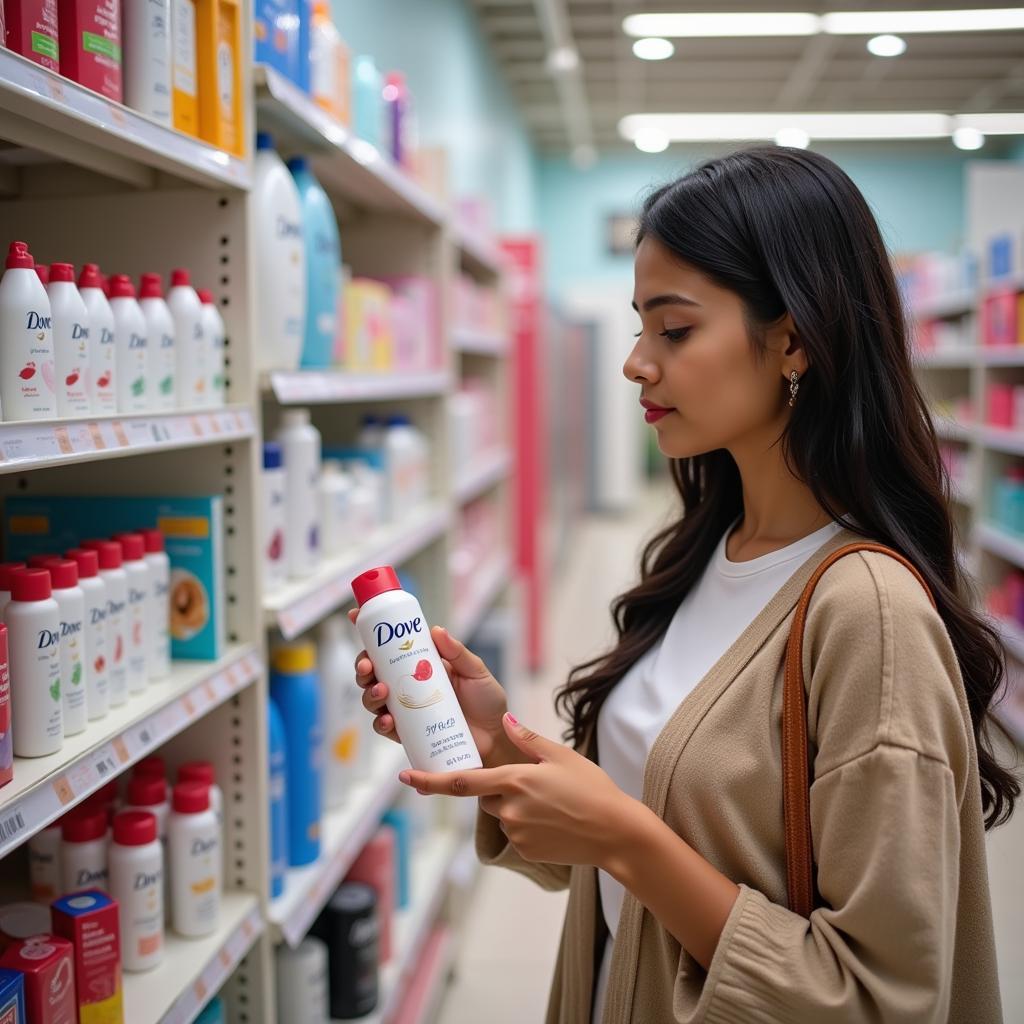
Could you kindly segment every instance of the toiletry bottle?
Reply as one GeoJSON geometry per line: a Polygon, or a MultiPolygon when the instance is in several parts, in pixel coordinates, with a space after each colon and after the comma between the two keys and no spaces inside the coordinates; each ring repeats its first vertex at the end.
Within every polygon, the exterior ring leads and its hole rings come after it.
{"type": "Polygon", "coordinates": [[[78,570],[78,586],[82,590],[85,608],[84,629],[85,676],[87,687],[86,704],[90,721],[104,718],[110,707],[108,653],[107,601],[106,586],[99,575],[99,557],[97,551],[82,549],[70,549],[65,556],[76,563],[78,570]]]}
{"type": "Polygon", "coordinates": [[[150,680],[159,680],[167,677],[171,670],[170,641],[169,625],[170,619],[170,562],[165,550],[164,534],[158,529],[146,529],[141,531],[145,544],[145,559],[150,572],[150,593],[151,611],[148,620],[151,644],[148,663],[150,680]]]}
{"type": "Polygon", "coordinates": [[[122,546],[122,563],[127,582],[127,620],[126,627],[128,688],[130,695],[144,692],[149,681],[149,652],[152,646],[150,617],[152,613],[150,593],[151,585],[149,568],[145,560],[145,541],[139,533],[118,533],[113,539],[122,546]]]}
{"type": "Polygon", "coordinates": [[[323,794],[326,808],[335,809],[341,806],[348,797],[355,782],[361,743],[365,742],[361,727],[366,716],[362,706],[360,691],[355,681],[355,663],[357,651],[350,639],[351,626],[346,617],[336,615],[326,619],[321,628],[319,640],[319,660],[325,722],[324,752],[325,761],[323,794]]]}
{"type": "Polygon", "coordinates": [[[283,893],[286,873],[289,865],[288,840],[287,783],[286,743],[284,724],[274,700],[268,699],[269,779],[270,870],[271,898],[276,898],[283,893]]]}
{"type": "Polygon", "coordinates": [[[174,321],[177,362],[178,397],[179,408],[196,409],[207,405],[208,365],[207,343],[202,325],[202,305],[196,292],[191,283],[189,270],[177,269],[172,272],[172,286],[166,299],[174,321]]]}
{"type": "Polygon", "coordinates": [[[60,854],[62,873],[62,895],[88,889],[99,889],[106,892],[108,888],[107,853],[108,841],[108,816],[107,811],[94,805],[84,804],[71,811],[62,821],[62,841],[60,854]]]}
{"type": "Polygon", "coordinates": [[[167,778],[166,759],[160,755],[150,755],[137,762],[133,769],[133,776],[138,777],[155,777],[163,779],[167,778]]]}
{"type": "Polygon", "coordinates": [[[127,655],[127,631],[128,627],[127,608],[127,577],[123,566],[122,546],[115,541],[97,540],[88,540],[81,543],[82,548],[96,551],[99,559],[100,577],[106,588],[109,697],[110,707],[116,707],[126,703],[128,696],[127,655]]]}
{"type": "Polygon", "coordinates": [[[199,135],[196,17],[195,0],[171,0],[171,35],[172,101],[173,125],[178,130],[195,137],[199,135]]]}
{"type": "Polygon", "coordinates": [[[212,408],[222,408],[226,403],[226,330],[224,322],[215,303],[213,295],[209,290],[201,289],[198,294],[202,307],[202,324],[206,345],[207,376],[205,393],[206,397],[205,405],[212,408]]]}
{"type": "Polygon", "coordinates": [[[127,105],[163,125],[171,128],[172,121],[171,60],[171,0],[148,0],[144,3],[127,2],[122,5],[123,24],[125,43],[124,92],[127,105]]]}
{"type": "Polygon", "coordinates": [[[332,19],[330,7],[326,0],[313,0],[310,34],[310,93],[315,103],[335,120],[340,122],[342,115],[340,99],[341,92],[338,77],[340,67],[339,52],[341,45],[340,37],[332,19]]]}
{"type": "Polygon", "coordinates": [[[223,828],[223,808],[224,804],[222,790],[216,782],[215,771],[212,763],[207,760],[193,760],[180,765],[177,778],[179,783],[193,783],[205,786],[209,792],[209,806],[214,815],[219,827],[223,828]]]}
{"type": "Polygon", "coordinates": [[[186,937],[200,937],[216,930],[219,921],[222,883],[222,835],[209,802],[209,790],[204,785],[193,783],[179,783],[173,789],[172,810],[168,823],[168,844],[171,879],[171,921],[175,932],[186,937]]]}
{"type": "Polygon", "coordinates": [[[116,349],[113,313],[103,286],[102,277],[96,264],[88,263],[83,265],[78,282],[79,291],[88,315],[90,335],[91,383],[92,413],[98,415],[114,415],[117,411],[116,368],[116,349]]]}
{"type": "Polygon", "coordinates": [[[110,280],[110,303],[114,319],[118,413],[135,413],[148,411],[153,400],[146,320],[135,296],[135,288],[127,274],[114,274],[110,280]]]}
{"type": "Polygon", "coordinates": [[[294,949],[283,943],[277,947],[275,956],[276,966],[278,1020],[322,1024],[330,1019],[328,983],[328,951],[324,942],[313,936],[308,936],[294,949]]]}
{"type": "Polygon", "coordinates": [[[110,895],[118,902],[122,963],[125,971],[146,971],[162,963],[164,948],[164,851],[158,836],[157,818],[152,814],[141,810],[127,810],[116,815],[113,824],[113,837],[108,854],[110,895]]]}
{"type": "Polygon", "coordinates": [[[241,79],[241,0],[198,0],[196,5],[199,132],[201,138],[220,149],[239,156],[243,155],[243,109],[241,79]]]}
{"type": "Polygon", "coordinates": [[[8,562],[0,563],[0,618],[2,618],[5,610],[11,599],[11,575],[15,570],[25,568],[27,563],[21,561],[8,562]]]}
{"type": "Polygon", "coordinates": [[[91,373],[91,345],[88,312],[74,281],[74,267],[67,263],[55,263],[50,266],[48,293],[51,309],[56,379],[57,415],[64,417],[84,417],[90,414],[92,407],[90,391],[91,373]]]}
{"type": "Polygon", "coordinates": [[[43,566],[50,573],[52,596],[59,608],[60,629],[59,652],[61,668],[62,713],[64,736],[70,736],[82,732],[89,721],[88,702],[87,665],[85,655],[85,594],[79,586],[77,562],[66,559],[51,559],[43,566]]]}
{"type": "Polygon", "coordinates": [[[345,882],[330,900],[318,925],[318,931],[330,950],[330,975],[329,982],[331,1019],[346,1019],[362,1017],[372,1012],[377,1006],[379,995],[379,967],[381,960],[379,948],[379,923],[376,893],[370,886],[354,882],[345,882]]]}
{"type": "Polygon", "coordinates": [[[62,839],[62,823],[59,818],[34,835],[28,842],[28,852],[29,870],[32,899],[47,906],[62,895],[63,886],[60,857],[60,851],[62,839]]]}
{"type": "Polygon", "coordinates": [[[176,384],[178,371],[175,338],[175,325],[162,291],[161,276],[156,273],[143,273],[140,279],[140,295],[139,304],[145,318],[150,359],[150,375],[154,385],[153,406],[154,410],[169,411],[177,408],[177,395],[176,384]]]}
{"type": "Polygon", "coordinates": [[[287,552],[285,499],[286,488],[281,445],[275,442],[265,442],[263,449],[263,472],[262,476],[263,498],[263,523],[264,585],[269,591],[284,582],[287,576],[287,552]]]}
{"type": "Polygon", "coordinates": [[[315,569],[320,550],[319,539],[319,504],[317,500],[318,481],[321,465],[321,434],[311,425],[309,411],[305,409],[286,409],[283,414],[280,428],[276,438],[282,449],[286,484],[285,502],[286,530],[285,547],[290,577],[297,578],[310,575],[315,569]]]}

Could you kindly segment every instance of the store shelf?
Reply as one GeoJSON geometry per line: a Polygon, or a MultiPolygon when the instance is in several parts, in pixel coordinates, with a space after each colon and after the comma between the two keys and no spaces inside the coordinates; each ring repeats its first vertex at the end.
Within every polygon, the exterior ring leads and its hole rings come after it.
{"type": "Polygon", "coordinates": [[[943,415],[934,415],[933,420],[936,432],[939,438],[951,441],[968,442],[974,437],[974,430],[972,426],[943,415]]]}
{"type": "Polygon", "coordinates": [[[446,219],[446,210],[440,203],[370,143],[357,137],[319,108],[307,94],[270,67],[258,65],[254,68],[257,114],[260,127],[272,132],[279,147],[288,150],[328,153],[330,159],[316,162],[317,178],[328,192],[360,206],[413,217],[433,225],[441,225],[446,219]]]}
{"type": "Polygon", "coordinates": [[[509,476],[512,462],[510,452],[506,450],[498,450],[480,459],[477,465],[470,467],[458,480],[455,487],[456,498],[460,504],[464,504],[476,498],[509,476]]]}
{"type": "Polygon", "coordinates": [[[161,451],[216,444],[254,436],[254,423],[251,411],[246,406],[232,406],[219,410],[130,416],[100,417],[83,420],[20,421],[0,424],[0,474],[77,463],[97,461],[161,451]]]}
{"type": "Polygon", "coordinates": [[[994,346],[980,347],[978,359],[981,364],[991,367],[1024,367],[1024,345],[1019,346],[994,346]]]}
{"type": "Polygon", "coordinates": [[[381,970],[379,1004],[374,1012],[360,1019],[360,1024],[390,1024],[401,1003],[406,987],[416,968],[420,955],[443,905],[452,865],[461,848],[460,838],[453,832],[442,832],[431,836],[414,856],[411,881],[412,902],[408,908],[397,915],[395,926],[394,956],[381,970]]]}
{"type": "Polygon", "coordinates": [[[455,350],[464,354],[483,355],[497,357],[506,356],[509,350],[509,345],[507,336],[477,329],[456,327],[452,332],[452,345],[455,350]]]}
{"type": "Polygon", "coordinates": [[[248,163],[201,141],[161,125],[123,105],[115,103],[0,46],[0,137],[28,149],[40,150],[66,162],[75,163],[144,189],[156,185],[156,172],[164,172],[203,186],[248,188],[251,180],[248,163]]]}
{"type": "Polygon", "coordinates": [[[993,524],[981,522],[977,524],[974,529],[975,542],[982,548],[1020,568],[1024,568],[1024,536],[1018,536],[993,524]]]}
{"type": "Polygon", "coordinates": [[[455,223],[454,230],[456,244],[464,263],[468,263],[472,269],[480,273],[497,276],[502,273],[504,256],[496,241],[492,238],[484,235],[477,230],[465,224],[455,223]]]}
{"type": "Polygon", "coordinates": [[[263,390],[271,392],[280,404],[315,404],[384,401],[442,395],[450,388],[451,377],[445,370],[387,373],[348,373],[344,371],[276,371],[264,375],[263,390]]]}
{"type": "Polygon", "coordinates": [[[978,297],[976,291],[969,289],[961,289],[917,303],[913,308],[913,318],[919,321],[950,319],[970,314],[976,310],[978,297]]]}
{"type": "Polygon", "coordinates": [[[511,561],[507,554],[493,559],[490,563],[482,567],[474,576],[475,590],[467,597],[461,598],[453,614],[452,630],[457,637],[464,641],[468,641],[509,582],[511,561]]]}
{"type": "Polygon", "coordinates": [[[994,427],[978,428],[977,435],[984,446],[992,450],[1014,455],[1024,455],[1024,431],[1017,431],[994,427]]]}
{"type": "Polygon", "coordinates": [[[283,893],[271,902],[269,918],[273,926],[275,939],[284,941],[294,948],[301,942],[322,909],[346,875],[353,862],[376,830],[384,813],[393,803],[401,788],[397,773],[409,766],[408,758],[400,746],[382,738],[377,743],[376,760],[373,775],[369,780],[355,785],[341,808],[324,814],[321,823],[321,854],[317,861],[304,867],[291,869],[287,874],[283,893]]]}
{"type": "Polygon", "coordinates": [[[990,623],[998,630],[1004,646],[1009,654],[1024,666],[1024,630],[1012,620],[993,616],[990,623]]]}
{"type": "Polygon", "coordinates": [[[264,929],[258,898],[253,894],[228,890],[223,894],[219,927],[213,934],[197,939],[181,938],[169,930],[166,935],[164,960],[157,969],[141,973],[125,972],[123,976],[124,1020],[133,1024],[191,1024],[249,951],[264,929]]]}
{"type": "Polygon", "coordinates": [[[90,723],[85,732],[66,738],[61,751],[46,757],[15,760],[15,779],[0,791],[0,858],[101,786],[255,680],[262,673],[262,664],[252,645],[236,645],[216,662],[174,662],[170,678],[150,685],[144,693],[130,698],[126,704],[111,710],[105,718],[90,723]]]}
{"type": "Polygon", "coordinates": [[[963,349],[937,350],[932,351],[920,350],[915,351],[913,357],[915,364],[922,368],[945,369],[970,369],[977,360],[977,348],[965,348],[963,349]]]}
{"type": "Polygon", "coordinates": [[[441,503],[431,503],[407,517],[402,522],[382,528],[348,553],[325,561],[313,575],[305,579],[289,582],[264,598],[264,609],[268,624],[277,627],[286,639],[292,639],[338,608],[352,600],[350,583],[355,576],[372,567],[385,564],[398,565],[419,552],[442,535],[448,527],[451,518],[449,509],[441,503]]]}

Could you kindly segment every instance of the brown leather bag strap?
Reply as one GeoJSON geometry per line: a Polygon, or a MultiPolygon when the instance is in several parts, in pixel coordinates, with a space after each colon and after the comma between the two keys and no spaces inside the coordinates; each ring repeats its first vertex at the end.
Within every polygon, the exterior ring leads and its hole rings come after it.
{"type": "Polygon", "coordinates": [[[786,648],[782,724],[783,795],[788,898],[790,909],[806,918],[814,908],[816,893],[810,813],[810,779],[807,727],[807,710],[802,657],[805,623],[808,607],[815,589],[822,576],[839,559],[859,551],[872,551],[890,556],[908,568],[922,585],[935,608],[935,600],[927,584],[915,566],[897,552],[883,545],[867,542],[855,542],[833,551],[820,564],[806,585],[796,609],[786,648]]]}

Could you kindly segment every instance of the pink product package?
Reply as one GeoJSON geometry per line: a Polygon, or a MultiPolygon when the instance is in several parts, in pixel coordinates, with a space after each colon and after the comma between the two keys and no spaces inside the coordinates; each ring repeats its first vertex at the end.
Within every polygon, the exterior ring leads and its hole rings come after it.
{"type": "Polygon", "coordinates": [[[991,383],[988,388],[988,425],[1006,428],[1013,428],[1014,402],[1013,386],[1007,384],[997,383],[991,383]]]}
{"type": "Polygon", "coordinates": [[[982,335],[984,346],[1013,346],[1017,340],[1017,298],[1014,289],[992,293],[985,298],[982,305],[982,335]]]}
{"type": "Polygon", "coordinates": [[[443,356],[437,290],[431,278],[418,275],[406,275],[379,278],[392,289],[393,297],[392,309],[396,368],[400,370],[418,370],[443,365],[443,356]]]}
{"type": "Polygon", "coordinates": [[[360,882],[368,885],[376,891],[378,900],[378,916],[380,928],[380,964],[388,963],[393,953],[393,931],[396,900],[396,842],[395,831],[391,826],[382,825],[366,845],[352,866],[345,880],[349,882],[360,882]]]}

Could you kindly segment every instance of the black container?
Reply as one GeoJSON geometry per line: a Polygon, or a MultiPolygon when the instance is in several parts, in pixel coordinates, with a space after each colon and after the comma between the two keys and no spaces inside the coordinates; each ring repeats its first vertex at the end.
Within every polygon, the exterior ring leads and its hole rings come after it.
{"type": "Polygon", "coordinates": [[[376,891],[369,886],[359,883],[345,883],[339,887],[320,916],[313,930],[327,945],[329,954],[330,1011],[332,1019],[348,1020],[365,1016],[376,1008],[379,996],[379,927],[376,891]]]}

